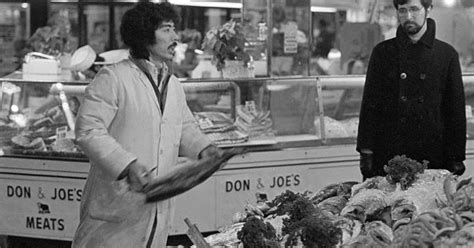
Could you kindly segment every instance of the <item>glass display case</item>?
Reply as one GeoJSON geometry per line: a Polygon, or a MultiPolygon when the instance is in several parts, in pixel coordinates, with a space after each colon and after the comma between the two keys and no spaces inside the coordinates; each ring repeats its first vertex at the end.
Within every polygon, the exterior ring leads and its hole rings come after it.
{"type": "MultiPolygon", "coordinates": [[[[188,105],[195,116],[201,129],[217,144],[222,147],[241,146],[248,146],[252,149],[276,150],[294,146],[310,146],[320,144],[324,136],[320,130],[324,125],[315,125],[315,120],[319,120],[323,113],[319,99],[321,89],[316,78],[296,78],[273,78],[225,80],[211,80],[199,81],[187,80],[182,82],[187,98],[188,105]]],[[[2,91],[0,104],[1,146],[3,156],[21,156],[75,160],[87,160],[80,148],[74,144],[74,124],[75,116],[81,103],[83,93],[88,81],[72,80],[70,75],[60,75],[53,77],[44,76],[33,78],[29,75],[16,72],[1,79],[2,91]]]]}
{"type": "MultiPolygon", "coordinates": [[[[230,221],[235,213],[242,210],[246,203],[254,202],[256,195],[266,195],[269,200],[288,190],[296,192],[314,191],[334,182],[362,180],[359,169],[359,156],[355,149],[358,114],[364,80],[364,76],[345,76],[341,77],[294,77],[221,80],[182,81],[189,105],[203,131],[221,147],[246,146],[248,153],[232,158],[225,167],[217,172],[203,183],[176,198],[176,212],[170,236],[185,235],[188,229],[183,220],[187,218],[198,224],[201,232],[206,233],[215,232],[230,221]]],[[[0,79],[2,92],[0,100],[0,145],[3,156],[0,156],[0,210],[0,220],[0,235],[44,238],[71,241],[79,222],[79,209],[82,192],[89,170],[88,160],[73,141],[74,117],[88,81],[70,81],[70,75],[62,75],[52,78],[32,78],[17,72],[0,79]],[[48,225],[56,222],[62,225],[48,225]]],[[[471,107],[474,102],[474,75],[464,75],[468,123],[468,136],[474,135],[474,121],[471,107]]],[[[474,149],[472,140],[467,140],[466,176],[474,175],[474,149]]]]}
{"type": "MultiPolygon", "coordinates": [[[[243,146],[258,150],[276,150],[299,147],[312,147],[342,144],[354,144],[357,136],[358,117],[362,96],[364,76],[341,76],[339,77],[292,77],[220,80],[187,80],[182,82],[186,93],[188,105],[195,116],[201,129],[217,144],[222,147],[243,146]]],[[[0,104],[0,145],[3,156],[25,156],[87,160],[84,155],[74,142],[74,119],[81,102],[81,98],[88,81],[80,81],[70,80],[66,74],[53,78],[33,78],[17,72],[1,79],[2,89],[0,104]]],[[[468,121],[468,138],[474,133],[474,123],[472,116],[473,75],[464,75],[466,86],[466,113],[468,121]]]]}
{"type": "Polygon", "coordinates": [[[85,85],[88,81],[75,81],[70,79],[70,75],[43,76],[34,77],[16,72],[1,79],[0,112],[0,128],[1,152],[5,155],[54,158],[87,160],[85,156],[74,143],[74,126],[75,116],[78,110],[85,85]]]}

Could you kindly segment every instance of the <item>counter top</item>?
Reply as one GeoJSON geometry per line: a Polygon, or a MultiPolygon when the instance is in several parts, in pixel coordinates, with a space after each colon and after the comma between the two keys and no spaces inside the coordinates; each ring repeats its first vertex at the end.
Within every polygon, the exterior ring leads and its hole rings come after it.
{"type": "Polygon", "coordinates": [[[91,80],[85,79],[87,80],[76,79],[73,75],[70,70],[62,70],[62,74],[34,74],[24,73],[21,71],[16,71],[5,76],[0,79],[3,81],[20,82],[29,81],[35,81],[35,83],[48,83],[55,82],[53,83],[60,82],[62,83],[83,84],[87,83],[91,80]]]}

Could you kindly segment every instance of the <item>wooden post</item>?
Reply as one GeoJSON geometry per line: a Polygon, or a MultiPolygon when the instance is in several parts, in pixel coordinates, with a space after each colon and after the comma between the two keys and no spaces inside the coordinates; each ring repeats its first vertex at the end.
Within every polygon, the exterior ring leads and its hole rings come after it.
{"type": "Polygon", "coordinates": [[[211,248],[211,247],[205,240],[203,236],[198,229],[196,225],[192,224],[188,218],[183,219],[189,228],[187,232],[188,237],[190,238],[194,245],[196,245],[197,248],[211,248]]]}

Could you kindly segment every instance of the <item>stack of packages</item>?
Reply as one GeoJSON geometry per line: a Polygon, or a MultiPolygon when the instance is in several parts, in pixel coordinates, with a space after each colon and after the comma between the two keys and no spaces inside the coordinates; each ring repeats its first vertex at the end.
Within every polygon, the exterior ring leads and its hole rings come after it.
{"type": "Polygon", "coordinates": [[[263,138],[274,137],[272,126],[272,121],[269,116],[271,111],[265,111],[257,110],[253,101],[248,101],[245,106],[241,105],[237,106],[236,110],[237,116],[235,124],[238,129],[248,134],[250,139],[259,138],[263,138]]]}
{"type": "Polygon", "coordinates": [[[242,143],[248,140],[248,135],[245,134],[237,129],[232,120],[227,114],[220,112],[196,112],[194,114],[197,121],[201,129],[214,143],[218,145],[233,144],[242,143]]]}

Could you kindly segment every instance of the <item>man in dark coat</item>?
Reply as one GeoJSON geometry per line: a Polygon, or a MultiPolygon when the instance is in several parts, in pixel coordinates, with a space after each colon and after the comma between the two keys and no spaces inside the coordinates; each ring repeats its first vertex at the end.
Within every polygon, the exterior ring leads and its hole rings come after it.
{"type": "Polygon", "coordinates": [[[435,38],[435,21],[427,17],[432,9],[432,0],[393,0],[400,24],[395,38],[380,43],[373,49],[367,72],[360,116],[357,145],[357,150],[361,155],[361,171],[364,178],[386,175],[383,166],[396,155],[405,155],[420,162],[427,160],[429,169],[446,169],[458,175],[464,174],[465,147],[466,140],[465,98],[460,65],[457,52],[452,46],[435,38]]]}

